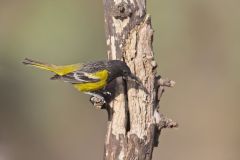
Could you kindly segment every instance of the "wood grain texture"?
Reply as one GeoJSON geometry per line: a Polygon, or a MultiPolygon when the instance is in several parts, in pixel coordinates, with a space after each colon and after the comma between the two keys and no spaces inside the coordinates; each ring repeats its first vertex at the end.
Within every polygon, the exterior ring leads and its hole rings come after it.
{"type": "Polygon", "coordinates": [[[160,114],[159,113],[159,103],[165,86],[173,86],[174,82],[161,79],[161,77],[156,74],[157,63],[154,59],[152,43],[153,41],[153,32],[150,15],[146,14],[146,0],[104,0],[104,13],[107,44],[108,51],[107,51],[109,59],[119,59],[125,61],[128,65],[133,73],[140,79],[148,91],[150,93],[147,93],[138,86],[134,81],[126,80],[120,78],[111,84],[114,95],[114,99],[110,101],[105,108],[108,110],[109,118],[105,143],[104,160],[151,160],[153,149],[158,143],[158,139],[162,128],[169,128],[177,126],[176,123],[160,114]]]}

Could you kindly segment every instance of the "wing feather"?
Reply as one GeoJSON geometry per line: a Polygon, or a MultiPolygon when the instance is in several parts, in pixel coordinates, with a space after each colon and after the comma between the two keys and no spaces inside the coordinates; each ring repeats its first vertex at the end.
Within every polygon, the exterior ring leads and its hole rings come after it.
{"type": "Polygon", "coordinates": [[[62,80],[66,82],[73,83],[92,83],[100,81],[101,79],[96,76],[93,75],[93,74],[80,71],[75,71],[77,72],[73,72],[65,75],[61,77],[62,80]]]}

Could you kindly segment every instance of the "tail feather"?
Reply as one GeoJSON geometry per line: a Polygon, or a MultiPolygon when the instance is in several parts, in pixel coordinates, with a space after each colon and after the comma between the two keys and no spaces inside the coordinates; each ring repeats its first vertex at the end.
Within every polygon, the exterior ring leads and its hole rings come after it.
{"type": "Polygon", "coordinates": [[[45,63],[37,61],[27,58],[26,57],[22,63],[26,65],[30,65],[41,69],[51,71],[55,73],[57,73],[56,69],[57,67],[57,66],[50,64],[45,63]]]}
{"type": "Polygon", "coordinates": [[[22,63],[26,65],[30,65],[35,67],[38,68],[45,70],[47,70],[55,73],[56,74],[61,76],[77,70],[79,69],[81,65],[80,64],[76,64],[63,66],[58,66],[51,64],[49,64],[37,61],[27,58],[26,57],[22,63]]]}
{"type": "Polygon", "coordinates": [[[26,65],[38,65],[43,64],[41,65],[45,64],[45,63],[34,60],[27,58],[25,58],[22,63],[26,65]]]}
{"type": "Polygon", "coordinates": [[[55,74],[57,75],[55,75],[49,79],[53,80],[57,80],[61,79],[62,76],[55,74]]]}

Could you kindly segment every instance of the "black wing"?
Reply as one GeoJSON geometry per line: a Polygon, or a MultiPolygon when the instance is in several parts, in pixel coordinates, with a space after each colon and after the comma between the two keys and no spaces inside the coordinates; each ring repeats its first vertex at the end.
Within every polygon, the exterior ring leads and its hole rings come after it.
{"type": "Polygon", "coordinates": [[[56,75],[50,79],[56,80],[54,79],[59,79],[65,81],[65,82],[74,83],[92,83],[100,81],[101,79],[90,73],[88,73],[81,71],[75,71],[77,72],[73,72],[65,75],[64,76],[60,76],[56,75]]]}

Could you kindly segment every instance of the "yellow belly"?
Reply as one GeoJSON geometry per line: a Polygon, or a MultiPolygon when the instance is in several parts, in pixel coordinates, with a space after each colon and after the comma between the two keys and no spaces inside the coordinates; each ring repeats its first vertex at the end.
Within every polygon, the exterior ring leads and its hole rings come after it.
{"type": "Polygon", "coordinates": [[[74,84],[74,87],[78,90],[82,92],[89,92],[99,90],[105,87],[106,85],[106,81],[98,81],[100,82],[92,83],[86,83],[78,84],[74,84]]]}
{"type": "Polygon", "coordinates": [[[92,75],[100,78],[98,79],[102,79],[101,80],[97,82],[93,82],[85,83],[74,84],[74,87],[78,90],[82,92],[89,92],[99,90],[103,88],[107,85],[108,73],[108,71],[107,70],[103,70],[92,74],[92,75]]]}

